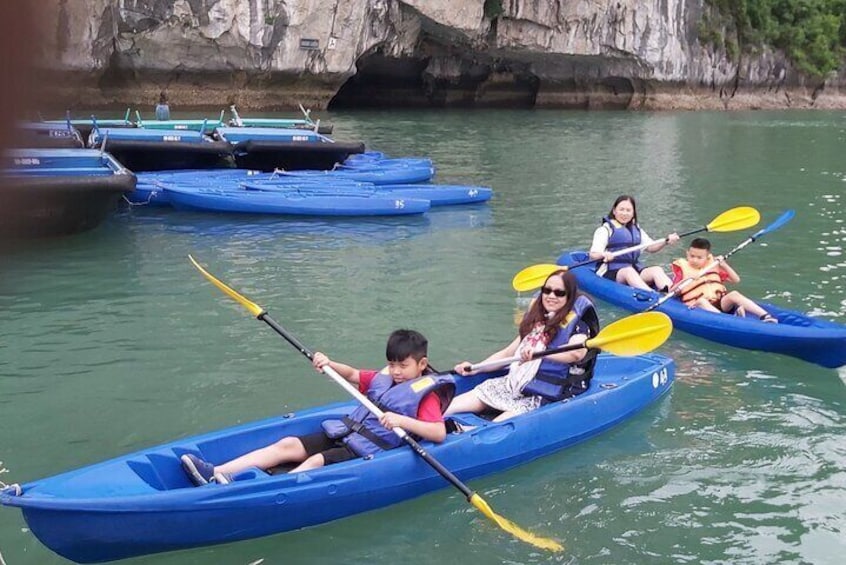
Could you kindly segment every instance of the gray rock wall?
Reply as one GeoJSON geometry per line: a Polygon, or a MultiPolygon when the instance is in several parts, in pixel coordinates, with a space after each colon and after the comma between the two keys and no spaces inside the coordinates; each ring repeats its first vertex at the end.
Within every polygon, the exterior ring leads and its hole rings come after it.
{"type": "Polygon", "coordinates": [[[42,34],[38,47],[43,69],[52,84],[64,84],[51,90],[44,103],[85,107],[152,103],[160,90],[167,89],[174,104],[184,107],[238,103],[246,108],[289,109],[300,103],[317,108],[335,105],[427,105],[670,108],[722,107],[839,106],[843,75],[808,85],[778,53],[766,52],[734,63],[723,50],[700,44],[696,32],[704,0],[501,0],[502,13],[494,19],[485,18],[483,0],[40,0],[45,3],[42,34]]]}

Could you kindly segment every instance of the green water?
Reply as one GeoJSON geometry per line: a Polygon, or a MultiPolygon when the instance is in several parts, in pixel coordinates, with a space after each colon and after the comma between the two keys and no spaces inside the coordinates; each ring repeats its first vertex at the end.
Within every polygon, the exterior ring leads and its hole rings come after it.
{"type": "MultiPolygon", "coordinates": [[[[425,218],[333,221],[211,216],[142,209],[117,214],[95,231],[75,237],[23,245],[0,253],[0,455],[6,483],[28,481],[184,436],[344,398],[343,391],[318,374],[290,346],[207,284],[185,259],[190,252],[222,278],[266,308],[305,343],[353,365],[379,366],[388,332],[410,325],[429,336],[432,363],[445,368],[462,359],[479,360],[511,339],[520,302],[509,286],[513,273],[530,264],[554,260],[562,249],[586,246],[599,219],[620,192],[638,196],[641,222],[653,236],[702,226],[728,207],[754,204],[767,224],[789,207],[798,213],[792,222],[734,256],[743,293],[846,323],[846,113],[705,113],[431,112],[332,113],[336,139],[359,140],[393,155],[428,155],[436,162],[440,182],[483,184],[496,189],[490,205],[432,211],[425,218]]],[[[127,562],[156,564],[341,563],[768,563],[836,563],[846,550],[846,374],[781,356],[732,349],[677,333],[659,350],[677,361],[677,380],[672,394],[628,422],[588,442],[520,468],[471,482],[495,510],[531,530],[561,538],[568,550],[558,555],[540,553],[500,532],[450,489],[388,508],[306,530],[233,544],[138,558],[127,562]]],[[[17,509],[1,508],[0,552],[8,565],[65,563],[33,538],[17,509]]],[[[729,250],[749,233],[712,234],[715,251],[729,250]]],[[[624,313],[602,303],[601,315],[608,322],[624,313]]],[[[681,247],[650,257],[653,261],[670,261],[681,247]]]]}

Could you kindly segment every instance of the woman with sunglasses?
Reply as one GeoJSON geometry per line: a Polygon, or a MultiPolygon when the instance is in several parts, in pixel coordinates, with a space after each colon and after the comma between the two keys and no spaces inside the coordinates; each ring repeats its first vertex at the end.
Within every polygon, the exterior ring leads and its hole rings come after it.
{"type": "Polygon", "coordinates": [[[638,223],[635,199],[628,195],[621,195],[615,201],[608,215],[602,219],[601,225],[595,230],[589,254],[590,259],[602,260],[597,269],[597,274],[613,281],[643,290],[658,290],[667,292],[672,284],[671,280],[660,266],[645,267],[639,262],[640,250],[613,257],[614,252],[642,244],[651,243],[645,250],[653,253],[661,250],[668,244],[678,241],[679,237],[677,233],[672,233],[659,240],[653,240],[640,227],[638,223]]]}
{"type": "MultiPolygon", "coordinates": [[[[539,359],[531,360],[532,353],[569,344],[580,344],[599,332],[598,318],[592,302],[578,291],[576,280],[572,274],[563,269],[554,272],[544,281],[539,299],[535,299],[522,319],[517,337],[504,348],[489,356],[483,362],[507,358],[519,355],[523,360],[511,364],[507,375],[486,380],[470,391],[455,397],[447,409],[445,415],[461,412],[479,413],[492,409],[501,412],[493,421],[501,421],[535,409],[544,404],[575,396],[587,390],[595,361],[595,353],[582,349],[550,355],[539,359]]],[[[464,376],[475,374],[465,360],[454,367],[454,372],[464,376]]]]}

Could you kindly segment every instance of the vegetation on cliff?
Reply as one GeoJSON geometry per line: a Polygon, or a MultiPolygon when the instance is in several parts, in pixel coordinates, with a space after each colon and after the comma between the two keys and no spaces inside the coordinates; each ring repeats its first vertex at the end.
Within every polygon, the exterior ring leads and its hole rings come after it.
{"type": "Polygon", "coordinates": [[[725,48],[729,57],[736,60],[742,51],[753,51],[763,45],[770,45],[784,51],[798,69],[811,76],[822,78],[841,67],[846,49],[846,0],[705,0],[718,11],[716,15],[705,16],[699,27],[700,40],[725,48]]]}

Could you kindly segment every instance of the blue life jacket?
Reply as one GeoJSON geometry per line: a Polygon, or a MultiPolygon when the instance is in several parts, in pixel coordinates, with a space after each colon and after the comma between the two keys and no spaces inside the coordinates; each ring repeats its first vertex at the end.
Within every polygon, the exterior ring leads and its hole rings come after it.
{"type": "MultiPolygon", "coordinates": [[[[396,384],[389,374],[380,373],[374,377],[366,394],[371,401],[384,411],[416,418],[420,403],[429,392],[436,392],[441,402],[441,411],[445,410],[455,393],[455,382],[453,376],[424,375],[416,379],[396,384]]],[[[335,439],[342,439],[349,449],[359,456],[364,456],[400,446],[403,442],[394,432],[381,425],[377,417],[362,405],[341,420],[328,420],[321,423],[326,436],[335,439]]]]}
{"type": "MultiPolygon", "coordinates": [[[[536,395],[542,397],[542,404],[561,400],[587,390],[593,371],[596,360],[596,351],[589,351],[582,361],[572,364],[557,362],[545,356],[535,377],[524,386],[521,393],[527,396],[536,395]]],[[[599,331],[599,321],[594,305],[585,295],[578,295],[572,310],[552,341],[547,346],[547,350],[566,345],[581,321],[588,325],[588,338],[594,337],[599,331]]]]}
{"type": "MultiPolygon", "coordinates": [[[[628,226],[621,224],[615,220],[605,216],[602,221],[602,225],[611,232],[610,233],[606,250],[612,253],[629,247],[638,246],[641,242],[641,232],[636,223],[630,222],[628,226]]],[[[633,266],[640,267],[639,263],[640,251],[635,251],[616,257],[606,265],[608,270],[617,270],[629,266],[633,266]]]]}

